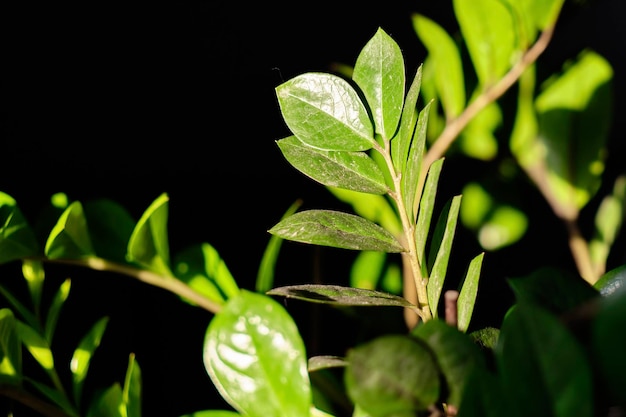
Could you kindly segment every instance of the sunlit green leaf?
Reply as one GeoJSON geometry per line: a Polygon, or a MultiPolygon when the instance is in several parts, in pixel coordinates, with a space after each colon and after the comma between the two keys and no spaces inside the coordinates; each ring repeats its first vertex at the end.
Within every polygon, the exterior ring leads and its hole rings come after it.
{"type": "Polygon", "coordinates": [[[104,317],[97,321],[89,330],[87,334],[83,336],[73,354],[70,364],[70,369],[72,373],[72,382],[74,397],[78,403],[81,401],[84,383],[94,352],[100,344],[102,336],[108,323],[108,317],[104,317]]]}
{"type": "Polygon", "coordinates": [[[277,141],[278,146],[289,163],[304,174],[323,185],[342,188],[366,193],[385,194],[388,190],[384,176],[377,164],[364,152],[327,151],[314,148],[305,144],[294,136],[277,141]]]}
{"type": "Polygon", "coordinates": [[[401,50],[394,40],[382,29],[378,28],[375,35],[369,40],[358,56],[354,69],[352,78],[363,92],[373,116],[376,133],[381,135],[385,139],[390,139],[395,135],[403,108],[405,87],[405,74],[404,61],[401,50]]]}
{"type": "Polygon", "coordinates": [[[457,311],[458,329],[464,332],[468,329],[472,316],[476,301],[478,290],[478,285],[480,277],[484,255],[484,251],[472,259],[469,266],[465,277],[462,283],[457,302],[457,311]]]}
{"type": "Polygon", "coordinates": [[[575,338],[557,318],[542,308],[531,304],[518,304],[506,315],[500,333],[497,350],[498,366],[501,372],[505,390],[512,402],[511,407],[519,410],[521,416],[552,416],[559,417],[584,416],[593,417],[594,394],[592,372],[584,350],[575,338]]]}
{"type": "Polygon", "coordinates": [[[402,335],[385,335],[350,349],[347,355],[348,366],[345,371],[344,378],[348,393],[353,402],[373,417],[416,415],[420,411],[424,411],[438,399],[440,391],[439,369],[430,349],[417,339],[402,335]]]}
{"type": "Polygon", "coordinates": [[[142,417],[142,387],[141,370],[137,362],[134,354],[130,354],[127,369],[123,390],[123,396],[126,412],[126,417],[142,417]]]}
{"type": "Polygon", "coordinates": [[[626,212],[626,176],[620,175],[615,181],[612,193],[604,197],[601,201],[595,216],[595,233],[589,244],[590,255],[597,270],[604,272],[610,251],[621,229],[624,222],[624,216],[626,212]]]}
{"type": "Polygon", "coordinates": [[[418,325],[411,333],[425,342],[432,350],[446,382],[447,388],[447,398],[444,402],[458,407],[470,374],[476,366],[486,366],[483,356],[477,345],[461,331],[449,325],[441,320],[435,319],[418,325]]]}
{"type": "Polygon", "coordinates": [[[100,417],[104,416],[109,417],[126,417],[122,389],[119,383],[115,383],[105,390],[97,393],[90,405],[87,415],[87,417],[100,417]]]}
{"type": "Polygon", "coordinates": [[[384,269],[387,256],[386,252],[366,251],[360,251],[357,255],[352,265],[350,275],[350,286],[353,287],[374,290],[377,288],[379,281],[384,269]]]}
{"type": "Polygon", "coordinates": [[[230,405],[241,413],[251,417],[296,417],[308,415],[312,403],[310,383],[307,370],[306,352],[295,322],[279,303],[267,296],[242,290],[238,295],[230,299],[221,311],[214,316],[210,323],[205,337],[204,352],[204,363],[211,379],[222,396],[230,405]]]}
{"type": "Polygon", "coordinates": [[[401,252],[405,250],[392,234],[375,223],[355,215],[329,210],[309,210],[297,213],[281,221],[269,230],[270,233],[288,240],[347,249],[392,252],[401,252]]]}
{"type": "Polygon", "coordinates": [[[164,193],[159,196],[149,207],[143,214],[132,233],[127,250],[127,257],[128,261],[136,263],[158,274],[168,276],[172,276],[169,266],[169,245],[167,229],[169,195],[164,193]]]}
{"type": "Polygon", "coordinates": [[[17,330],[22,342],[33,357],[42,367],[45,370],[49,373],[54,371],[54,361],[50,346],[46,340],[34,329],[30,326],[18,320],[16,322],[17,330]]]}
{"type": "Polygon", "coordinates": [[[432,266],[427,287],[429,305],[434,316],[437,317],[437,310],[439,301],[445,278],[455,232],[461,200],[461,195],[457,195],[450,200],[440,215],[431,244],[430,253],[430,260],[429,265],[432,261],[432,266]]]}
{"type": "Polygon", "coordinates": [[[33,231],[19,209],[15,200],[6,193],[0,192],[0,264],[6,263],[18,259],[33,256],[39,253],[39,246],[33,231]]]}
{"type": "Polygon", "coordinates": [[[52,230],[46,243],[45,250],[46,255],[52,259],[64,258],[69,259],[76,259],[94,255],[94,251],[92,246],[82,205],[79,201],[75,201],[65,210],[52,230]]]}
{"type": "Polygon", "coordinates": [[[348,306],[393,306],[400,307],[415,308],[415,306],[403,298],[395,295],[379,291],[359,288],[347,287],[332,285],[305,284],[303,285],[293,285],[275,288],[267,292],[268,295],[280,296],[318,303],[348,306]]]}
{"type": "Polygon", "coordinates": [[[239,288],[227,265],[218,252],[213,246],[207,243],[191,246],[177,253],[175,263],[176,277],[188,285],[197,292],[217,303],[222,304],[230,297],[238,293],[239,288]]]}
{"type": "Polygon", "coordinates": [[[509,8],[501,0],[454,0],[453,4],[455,15],[475,69],[480,85],[484,88],[489,87],[502,77],[510,68],[515,57],[517,43],[515,37],[515,32],[510,29],[516,26],[509,8]]]}
{"type": "Polygon", "coordinates": [[[455,118],[464,110],[466,102],[464,75],[460,53],[457,44],[441,26],[427,17],[420,14],[414,14],[412,20],[415,31],[428,51],[429,60],[434,76],[434,85],[440,98],[441,105],[447,119],[451,120],[455,118]]]}
{"type": "Polygon", "coordinates": [[[372,148],[374,141],[374,130],[367,111],[358,94],[347,81],[335,75],[323,73],[306,73],[295,77],[278,86],[276,92],[283,118],[290,130],[298,139],[312,147],[326,150],[345,151],[363,151],[372,148]]]}
{"type": "Polygon", "coordinates": [[[57,323],[63,306],[69,295],[71,287],[71,280],[66,278],[55,293],[49,307],[44,326],[44,336],[48,343],[51,344],[53,336],[55,333],[57,323]]]}
{"type": "Polygon", "coordinates": [[[458,140],[459,149],[466,155],[470,157],[485,161],[493,160],[498,155],[498,141],[495,135],[496,129],[502,124],[502,113],[498,104],[494,102],[489,104],[475,116],[471,120],[461,134],[458,140]]]}

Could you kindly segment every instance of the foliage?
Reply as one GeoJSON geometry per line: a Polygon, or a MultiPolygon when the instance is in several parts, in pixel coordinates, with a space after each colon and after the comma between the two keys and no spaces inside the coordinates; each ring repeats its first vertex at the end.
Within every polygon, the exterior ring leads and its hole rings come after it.
{"type": "Polygon", "coordinates": [[[0,393],[46,416],[141,416],[141,367],[130,352],[125,381],[86,395],[85,384],[92,358],[106,335],[108,317],[102,317],[80,338],[68,366],[59,366],[52,348],[57,322],[72,287],[70,278],[51,290],[43,265],[56,263],[125,275],[176,294],[183,302],[211,312],[202,352],[207,374],[231,410],[199,410],[188,417],[340,416],[369,417],[459,415],[463,416],[508,415],[593,416],[626,407],[626,369],[623,357],[626,298],[622,284],[626,265],[605,272],[608,255],[621,225],[624,208],[624,181],[619,178],[599,209],[594,237],[585,241],[577,225],[580,213],[600,187],[610,110],[611,68],[597,53],[585,51],[536,93],[535,62],[548,44],[563,4],[559,0],[515,2],[454,0],[454,8],[464,43],[460,45],[439,24],[421,15],[413,16],[416,33],[430,53],[408,80],[401,49],[381,27],[360,52],[355,64],[342,75],[306,72],[276,87],[282,117],[293,135],[276,141],[279,150],[294,168],[326,188],[355,211],[302,210],[297,201],[269,231],[270,240],[260,266],[255,291],[240,288],[216,249],[207,242],[189,247],[171,256],[167,229],[169,196],[160,194],[136,222],[121,205],[109,200],[69,201],[62,193],[51,198],[55,222],[33,228],[11,196],[0,192],[0,264],[21,264],[26,298],[0,286],[0,290],[10,307],[0,309],[0,393]],[[501,201],[479,183],[467,184],[467,194],[450,196],[438,205],[437,192],[446,151],[488,161],[499,149],[494,133],[503,115],[498,100],[517,83],[518,102],[508,150],[570,232],[570,248],[579,268],[577,274],[550,267],[507,280],[517,299],[497,328],[471,328],[485,251],[472,257],[457,291],[444,291],[458,220],[477,232],[486,251],[511,244],[523,234],[527,220],[523,212],[501,201]],[[292,298],[333,307],[400,308],[405,314],[406,332],[382,334],[355,344],[342,356],[309,356],[294,319],[275,298],[292,298]],[[273,272],[283,240],[357,251],[351,286],[309,284],[274,287],[273,272]],[[464,47],[475,74],[474,86],[463,67],[464,47]],[[26,374],[26,362],[39,365],[42,376],[26,374]],[[387,262],[388,253],[400,256],[402,266],[387,262]],[[320,381],[332,381],[335,392],[330,393],[320,381]],[[348,398],[347,411],[335,398],[348,398]]]}

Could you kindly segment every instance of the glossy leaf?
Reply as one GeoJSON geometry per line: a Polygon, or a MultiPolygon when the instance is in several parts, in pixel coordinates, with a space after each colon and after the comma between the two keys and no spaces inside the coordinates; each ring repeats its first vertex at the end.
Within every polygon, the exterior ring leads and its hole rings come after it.
{"type": "Polygon", "coordinates": [[[191,246],[177,253],[175,260],[175,265],[176,277],[185,283],[197,292],[217,303],[222,304],[229,298],[237,294],[239,290],[238,286],[228,267],[216,249],[211,245],[207,243],[191,246]]]}
{"type": "Polygon", "coordinates": [[[81,400],[84,383],[94,352],[100,344],[102,336],[109,321],[108,317],[104,317],[99,320],[90,328],[88,332],[80,341],[78,346],[74,352],[70,364],[70,369],[72,373],[72,382],[74,397],[78,403],[81,400]]]}
{"type": "Polygon", "coordinates": [[[544,416],[567,417],[575,416],[588,417],[593,416],[593,389],[591,368],[583,348],[563,324],[554,316],[542,308],[531,304],[518,304],[505,317],[500,333],[497,350],[498,367],[501,373],[505,391],[512,400],[511,407],[519,410],[522,416],[544,416]]]}
{"type": "Polygon", "coordinates": [[[422,74],[422,65],[420,65],[406,95],[405,102],[402,112],[399,132],[394,138],[391,144],[391,157],[397,172],[403,172],[405,169],[418,118],[417,104],[421,88],[422,74]]]}
{"type": "Polygon", "coordinates": [[[279,140],[277,143],[283,155],[291,165],[307,176],[320,183],[327,186],[337,187],[360,192],[376,194],[385,194],[388,190],[384,176],[377,164],[364,152],[327,151],[314,148],[305,144],[294,136],[279,140]]]}
{"type": "Polygon", "coordinates": [[[14,260],[36,255],[39,253],[39,247],[34,233],[18,207],[16,201],[12,197],[5,193],[0,192],[0,264],[6,263],[14,260]]]}
{"type": "Polygon", "coordinates": [[[356,61],[352,77],[363,93],[366,99],[374,119],[375,131],[385,139],[389,140],[395,135],[402,112],[404,102],[405,82],[405,73],[404,62],[401,50],[394,40],[383,30],[383,29],[379,28],[375,34],[367,43],[360,53],[356,61]]]}
{"type": "Polygon", "coordinates": [[[567,271],[553,267],[542,267],[525,276],[508,278],[507,281],[514,293],[517,301],[535,304],[555,314],[562,314],[593,299],[598,295],[597,291],[579,276],[572,274],[567,271]]]}
{"type": "Polygon", "coordinates": [[[137,263],[153,272],[167,276],[172,276],[169,266],[170,257],[169,252],[169,245],[167,229],[168,211],[168,206],[169,196],[166,194],[161,194],[148,208],[143,214],[132,233],[127,250],[127,257],[128,261],[137,263]]]}
{"type": "Polygon", "coordinates": [[[403,298],[395,295],[379,291],[359,288],[347,287],[332,285],[305,284],[303,285],[293,285],[275,288],[267,292],[268,295],[279,296],[307,301],[311,302],[347,306],[393,306],[400,307],[415,308],[415,306],[403,298]]]}
{"type": "Polygon", "coordinates": [[[624,357],[626,350],[626,336],[624,332],[626,325],[626,289],[622,287],[607,295],[601,300],[599,310],[593,323],[592,332],[592,341],[594,356],[598,362],[600,371],[606,379],[608,389],[611,393],[622,405],[626,405],[626,361],[624,357]]]}
{"type": "Polygon", "coordinates": [[[46,243],[45,250],[46,256],[52,259],[78,259],[95,255],[89,234],[82,204],[78,200],[69,205],[63,213],[50,233],[46,243]]]}
{"type": "Polygon", "coordinates": [[[437,309],[446,274],[449,259],[453,243],[461,200],[461,196],[457,195],[448,203],[442,212],[434,233],[431,249],[431,254],[430,259],[434,258],[428,282],[427,288],[429,305],[434,316],[437,317],[437,309]]]}
{"type": "Polygon", "coordinates": [[[416,249],[425,274],[426,272],[426,259],[425,252],[426,242],[429,235],[436,197],[439,179],[444,159],[440,158],[432,163],[429,170],[421,197],[415,231],[416,249]]]}
{"type": "Polygon", "coordinates": [[[539,122],[539,138],[544,148],[547,173],[547,185],[565,213],[572,216],[585,206],[599,188],[604,170],[605,148],[611,124],[612,104],[612,82],[613,72],[609,63],[602,56],[590,51],[584,51],[567,69],[560,77],[552,82],[537,98],[535,103],[539,122]]]}
{"type": "Polygon", "coordinates": [[[512,64],[517,47],[515,32],[510,29],[516,25],[510,10],[501,0],[454,0],[453,5],[456,18],[459,24],[462,35],[465,42],[480,84],[484,88],[491,86],[507,72],[512,64]]]}
{"type": "Polygon", "coordinates": [[[458,329],[464,332],[468,329],[472,316],[476,301],[478,290],[478,285],[484,257],[484,252],[472,258],[465,277],[462,283],[457,302],[457,325],[458,329]]]}
{"type": "Polygon", "coordinates": [[[622,288],[626,287],[626,263],[609,271],[602,275],[598,281],[594,284],[594,288],[598,290],[600,294],[604,296],[609,295],[613,293],[622,288]]]}
{"type": "Polygon", "coordinates": [[[295,77],[278,86],[276,92],[281,112],[285,122],[290,130],[299,140],[312,147],[325,150],[344,151],[363,151],[372,148],[374,141],[374,132],[368,113],[357,92],[347,81],[335,75],[323,73],[306,73],[295,77]]]}
{"type": "Polygon", "coordinates": [[[22,379],[22,365],[21,344],[17,333],[15,316],[11,310],[3,307],[0,311],[0,384],[14,385],[18,385],[22,379]]]}
{"type": "Polygon", "coordinates": [[[384,335],[350,349],[347,355],[348,366],[344,374],[344,380],[349,395],[353,402],[372,417],[401,416],[415,415],[420,411],[424,411],[438,399],[440,391],[439,369],[429,348],[422,342],[414,338],[402,335],[384,335]]]}
{"type": "MultiPolygon", "coordinates": [[[[282,245],[283,239],[275,235],[271,235],[268,244],[265,249],[258,269],[255,287],[257,293],[264,293],[269,290],[274,286],[274,275],[275,267],[280,251],[282,245]]],[[[302,200],[297,200],[291,205],[283,215],[282,219],[286,218],[294,214],[299,209],[302,204],[302,200]]]]}
{"type": "Polygon", "coordinates": [[[420,180],[423,156],[425,149],[426,133],[429,111],[430,113],[431,103],[428,103],[420,113],[412,141],[406,166],[401,178],[401,188],[403,192],[404,203],[407,211],[407,215],[409,219],[415,219],[418,209],[416,195],[420,186],[420,180]]]}
{"type": "Polygon", "coordinates": [[[288,240],[346,249],[379,251],[388,252],[401,252],[405,250],[392,234],[375,223],[355,215],[329,210],[310,210],[297,213],[281,221],[269,230],[270,233],[288,240]]]}
{"type": "Polygon", "coordinates": [[[245,415],[252,417],[296,417],[308,415],[312,403],[310,382],[308,376],[306,355],[304,345],[294,321],[280,304],[267,296],[242,290],[240,294],[230,299],[221,311],[214,316],[210,323],[205,337],[204,350],[204,363],[209,376],[224,399],[235,409],[245,415]]]}
{"type": "Polygon", "coordinates": [[[469,377],[475,367],[485,367],[486,364],[480,350],[469,337],[459,330],[438,319],[433,319],[419,325],[411,333],[425,342],[432,350],[445,380],[447,389],[447,397],[443,402],[459,407],[463,393],[467,385],[469,377]]]}
{"type": "Polygon", "coordinates": [[[92,238],[92,243],[96,254],[101,258],[121,263],[126,263],[126,248],[135,226],[135,222],[126,209],[115,202],[108,199],[99,199],[85,202],[84,207],[85,214],[89,227],[89,231],[92,238]]]}
{"type": "Polygon", "coordinates": [[[460,52],[456,43],[443,27],[422,14],[414,14],[412,19],[413,27],[421,41],[427,49],[429,62],[434,75],[434,85],[440,99],[442,108],[447,119],[451,120],[455,118],[464,110],[466,102],[464,75],[460,52]]]}
{"type": "Polygon", "coordinates": [[[385,229],[390,231],[395,237],[402,233],[402,229],[401,222],[390,200],[380,195],[369,194],[332,187],[326,187],[338,200],[351,206],[355,213],[367,219],[380,225],[385,229]]]}

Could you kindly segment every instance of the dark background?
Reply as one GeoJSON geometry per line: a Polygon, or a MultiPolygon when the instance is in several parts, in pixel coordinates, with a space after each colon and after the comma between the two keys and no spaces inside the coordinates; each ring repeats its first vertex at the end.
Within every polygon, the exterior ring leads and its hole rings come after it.
{"type": "MultiPolygon", "coordinates": [[[[22,2],[0,11],[3,27],[1,93],[0,190],[14,197],[27,217],[34,220],[53,192],[65,192],[73,199],[111,198],[126,207],[136,219],[163,191],[169,194],[171,252],[202,242],[210,243],[218,250],[241,286],[252,290],[261,255],[269,238],[267,231],[296,199],[303,199],[304,208],[344,208],[321,187],[300,175],[283,159],[274,141],[290,134],[283,123],[274,94],[274,87],[300,73],[331,70],[333,62],[353,65],[360,50],[380,26],[397,41],[404,53],[408,73],[412,73],[426,56],[409,20],[412,12],[422,12],[454,32],[451,2],[390,0],[370,8],[357,1],[322,1],[306,3],[245,4],[225,1],[133,2],[91,2],[83,4],[37,4],[22,2]]],[[[144,415],[176,416],[201,409],[227,407],[217,395],[202,365],[201,347],[210,314],[183,304],[169,293],[111,274],[71,270],[51,266],[48,272],[52,286],[71,276],[73,292],[59,324],[58,350],[65,355],[94,321],[105,314],[112,319],[93,366],[101,387],[122,380],[129,352],[135,352],[144,375],[144,415]]],[[[623,26],[624,6],[620,0],[567,1],[553,42],[540,62],[544,74],[559,71],[563,62],[588,46],[608,58],[615,71],[615,121],[612,127],[605,193],[616,175],[623,172],[623,114],[625,30],[623,26]]],[[[475,326],[496,325],[513,298],[504,280],[549,263],[574,271],[561,225],[554,220],[546,204],[526,181],[515,184],[531,218],[530,230],[516,246],[486,255],[475,326]]],[[[312,282],[345,283],[352,254],[343,251],[286,243],[277,270],[277,285],[312,282]]],[[[354,333],[354,323],[339,314],[291,303],[311,354],[342,354],[354,333]],[[325,334],[308,320],[321,313],[325,334]]],[[[484,163],[452,158],[444,166],[440,196],[457,195],[466,181],[490,174],[484,163]]],[[[451,274],[461,276],[471,258],[481,251],[471,233],[459,228],[451,274]]],[[[609,267],[625,263],[624,239],[620,238],[609,267]]],[[[594,200],[583,214],[583,226],[588,229],[598,201],[594,200]]],[[[19,282],[19,270],[4,274],[0,279],[19,282]]]]}

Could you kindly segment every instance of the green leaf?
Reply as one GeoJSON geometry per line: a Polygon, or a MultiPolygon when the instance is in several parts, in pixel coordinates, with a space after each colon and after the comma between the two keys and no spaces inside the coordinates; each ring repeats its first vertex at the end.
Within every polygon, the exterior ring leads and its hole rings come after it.
{"type": "Polygon", "coordinates": [[[51,259],[78,259],[95,255],[90,239],[82,204],[76,200],[65,210],[50,233],[45,248],[45,254],[51,259]]]}
{"type": "Polygon", "coordinates": [[[338,367],[344,367],[348,365],[348,363],[345,359],[341,357],[328,355],[322,356],[316,356],[309,358],[308,363],[308,371],[311,372],[317,371],[323,369],[338,367]]]}
{"type": "Polygon", "coordinates": [[[317,149],[307,145],[294,136],[291,136],[277,141],[279,148],[289,163],[301,172],[317,182],[327,186],[337,187],[360,192],[376,194],[385,194],[388,190],[383,173],[373,159],[363,152],[328,151],[317,149]]]}
{"type": "Polygon", "coordinates": [[[126,417],[122,389],[119,383],[114,383],[114,384],[102,392],[96,393],[94,399],[91,403],[86,417],[100,417],[104,416],[109,417],[126,417]]]}
{"type": "Polygon", "coordinates": [[[203,243],[185,249],[177,254],[175,260],[175,266],[176,276],[197,292],[217,303],[222,305],[228,298],[238,294],[239,288],[227,265],[218,252],[213,246],[207,243],[203,243]]]}
{"type": "Polygon", "coordinates": [[[412,330],[412,334],[422,340],[430,347],[436,358],[447,385],[447,397],[444,402],[458,407],[467,384],[470,373],[478,366],[485,368],[486,364],[480,350],[469,337],[459,330],[438,319],[433,319],[419,325],[412,330]]]}
{"type": "Polygon", "coordinates": [[[115,202],[107,199],[97,199],[99,200],[89,201],[84,204],[85,216],[89,225],[89,229],[95,253],[101,258],[121,263],[126,263],[126,248],[132,233],[135,226],[135,221],[125,209],[115,202]]]}
{"type": "Polygon", "coordinates": [[[123,397],[126,413],[126,417],[141,417],[142,386],[141,371],[134,354],[130,354],[127,369],[123,391],[123,397]]]}
{"type": "MultiPolygon", "coordinates": [[[[272,234],[262,257],[257,275],[255,288],[257,293],[264,293],[272,288],[274,284],[274,277],[275,265],[282,245],[283,239],[272,234]]],[[[289,217],[297,211],[302,204],[302,200],[298,200],[292,204],[283,215],[282,219],[289,217]]]]}
{"type": "Polygon", "coordinates": [[[240,294],[230,299],[221,311],[214,316],[208,327],[204,344],[204,363],[209,376],[224,399],[235,409],[241,413],[251,417],[294,417],[307,416],[312,403],[310,382],[308,376],[305,348],[295,323],[283,307],[268,296],[242,290],[240,294]]]}
{"type": "MultiPolygon", "coordinates": [[[[42,383],[35,380],[30,379],[27,381],[31,384],[41,393],[47,398],[58,406],[69,416],[74,417],[78,417],[80,416],[73,406],[68,398],[60,391],[42,383]]],[[[100,414],[100,416],[106,415],[106,417],[110,417],[112,414],[100,414]]]]}
{"type": "Polygon", "coordinates": [[[612,394],[622,405],[626,405],[626,363],[624,356],[626,349],[626,336],[624,332],[626,325],[626,290],[622,287],[601,299],[598,312],[593,323],[592,332],[592,345],[595,359],[599,365],[599,369],[606,381],[606,386],[612,394]]]}
{"type": "Polygon", "coordinates": [[[612,106],[612,83],[613,71],[609,63],[601,56],[588,50],[582,52],[563,74],[547,86],[537,98],[535,104],[538,115],[539,127],[538,135],[544,149],[543,162],[547,170],[547,186],[564,211],[571,216],[585,206],[595,194],[600,186],[604,169],[605,149],[611,124],[612,106]]]}
{"type": "Polygon", "coordinates": [[[454,0],[453,4],[455,15],[457,20],[480,84],[483,89],[489,87],[499,80],[511,67],[517,49],[515,31],[510,29],[516,26],[510,10],[501,0],[454,0]]]}
{"type": "Polygon", "coordinates": [[[526,11],[533,21],[538,29],[543,30],[555,24],[562,8],[565,0],[527,0],[521,3],[526,3],[527,6],[526,11]]]}
{"type": "Polygon", "coordinates": [[[404,193],[404,201],[409,219],[415,219],[418,210],[416,194],[420,184],[420,180],[423,156],[425,148],[426,133],[428,118],[432,102],[427,104],[425,108],[420,112],[413,140],[409,152],[409,156],[406,164],[406,168],[401,178],[401,186],[404,193]]]}
{"type": "Polygon", "coordinates": [[[358,94],[347,81],[335,75],[323,73],[307,73],[295,77],[278,86],[276,90],[279,105],[285,122],[293,134],[301,141],[312,147],[326,150],[343,151],[362,151],[370,149],[375,142],[373,128],[367,111],[358,94]]]}
{"type": "Polygon", "coordinates": [[[383,252],[369,251],[360,251],[357,255],[352,265],[350,275],[350,287],[375,290],[377,287],[384,270],[387,257],[387,254],[383,252]]]}
{"type": "Polygon", "coordinates": [[[431,245],[431,259],[436,250],[436,255],[432,267],[427,287],[428,299],[430,307],[434,317],[437,317],[437,309],[445,278],[455,232],[461,200],[461,195],[456,195],[446,205],[440,216],[431,245]]]}
{"type": "Polygon", "coordinates": [[[418,119],[417,104],[421,88],[422,74],[422,65],[420,65],[412,82],[406,97],[402,113],[400,124],[400,129],[398,133],[394,138],[391,144],[391,157],[397,172],[404,172],[414,134],[415,127],[418,119]]]}
{"type": "Polygon", "coordinates": [[[7,263],[14,260],[36,255],[39,253],[39,247],[34,233],[30,226],[22,214],[13,198],[7,194],[0,192],[0,264],[7,263]]]}
{"type": "MultiPolygon", "coordinates": [[[[35,311],[40,312],[42,306],[41,301],[42,295],[44,291],[45,273],[42,261],[26,259],[22,261],[22,274],[28,286],[33,306],[35,307],[35,311]]],[[[23,318],[32,326],[39,326],[39,320],[33,316],[32,320],[30,311],[27,312],[22,309],[18,309],[23,318]]],[[[52,311],[55,307],[50,307],[52,311]]]]}
{"type": "Polygon", "coordinates": [[[57,323],[63,306],[69,295],[71,287],[71,279],[66,279],[59,287],[54,296],[50,304],[44,327],[44,336],[48,343],[52,345],[52,340],[55,333],[57,323]]]}
{"type": "Polygon", "coordinates": [[[535,304],[555,314],[562,314],[580,305],[597,297],[598,291],[596,290],[579,276],[572,274],[567,271],[553,267],[542,267],[525,276],[508,278],[507,281],[514,293],[517,301],[535,304]]]}
{"type": "Polygon", "coordinates": [[[448,120],[454,119],[464,110],[466,102],[464,75],[460,52],[456,43],[442,27],[432,20],[420,14],[414,14],[412,20],[414,29],[427,50],[430,64],[434,75],[434,84],[442,105],[445,115],[448,120]]]}
{"type": "Polygon", "coordinates": [[[613,269],[609,271],[602,275],[598,281],[594,284],[594,288],[598,290],[602,296],[610,295],[621,288],[625,287],[626,279],[626,263],[613,269]]]}
{"type": "Polygon", "coordinates": [[[594,235],[589,244],[590,255],[594,264],[598,270],[604,271],[610,251],[624,222],[624,216],[626,213],[626,176],[620,174],[615,181],[612,193],[604,197],[601,202],[595,215],[595,230],[594,235]]]}
{"type": "Polygon", "coordinates": [[[132,233],[128,246],[127,258],[129,262],[134,262],[148,269],[153,272],[166,276],[172,276],[169,266],[169,244],[167,231],[168,209],[168,204],[169,198],[167,194],[163,193],[155,200],[143,214],[132,233]]]}
{"type": "Polygon", "coordinates": [[[70,369],[72,373],[72,381],[74,397],[77,402],[80,403],[85,379],[94,353],[97,348],[100,344],[102,336],[106,328],[109,318],[105,317],[99,320],[92,326],[88,332],[80,341],[78,346],[74,351],[70,365],[70,369]]]}
{"type": "Polygon", "coordinates": [[[401,252],[405,250],[395,237],[391,233],[374,223],[358,216],[330,210],[309,210],[297,213],[281,221],[269,230],[269,233],[276,235],[285,239],[300,242],[346,249],[379,251],[388,252],[401,252]]]}
{"type": "Polygon", "coordinates": [[[352,78],[362,91],[366,99],[373,116],[376,133],[381,135],[385,139],[389,140],[395,135],[402,112],[404,102],[405,76],[404,62],[401,50],[394,40],[379,27],[375,34],[364,47],[358,57],[355,65],[352,78]]]}
{"type": "Polygon", "coordinates": [[[54,373],[54,361],[52,352],[48,343],[37,331],[27,324],[18,320],[17,319],[16,324],[18,333],[22,342],[33,357],[42,367],[49,374],[54,373]]]}
{"type": "Polygon", "coordinates": [[[494,159],[498,153],[498,140],[495,135],[495,131],[502,124],[502,113],[500,108],[496,102],[490,103],[475,116],[470,121],[462,132],[458,140],[459,149],[467,156],[484,161],[489,161],[494,159]]]}
{"type": "Polygon", "coordinates": [[[484,252],[472,258],[465,277],[462,284],[457,302],[457,309],[458,329],[464,332],[468,329],[475,305],[478,289],[478,285],[484,256],[484,252]]]}
{"type": "Polygon", "coordinates": [[[507,395],[498,376],[487,370],[481,367],[475,367],[470,374],[466,383],[457,417],[499,417],[503,416],[514,417],[523,417],[518,414],[516,409],[509,404],[507,395]]]}
{"type": "Polygon", "coordinates": [[[415,306],[402,297],[380,291],[358,288],[327,285],[306,284],[304,285],[295,285],[279,287],[273,289],[267,292],[267,295],[282,296],[311,302],[345,306],[391,306],[411,308],[415,308],[415,306]]]}
{"type": "Polygon", "coordinates": [[[439,369],[430,350],[422,341],[403,335],[384,335],[349,350],[347,355],[348,365],[344,374],[344,379],[349,396],[357,406],[373,417],[400,416],[412,416],[434,404],[438,398],[440,392],[439,369]]]}
{"type": "Polygon", "coordinates": [[[497,359],[505,390],[513,401],[511,406],[525,416],[588,417],[593,416],[594,391],[592,381],[592,372],[584,350],[573,336],[557,318],[542,308],[531,304],[517,304],[505,317],[500,333],[497,350],[497,359]]]}
{"type": "Polygon", "coordinates": [[[499,335],[500,330],[496,328],[490,327],[485,327],[472,332],[469,335],[476,344],[483,349],[487,349],[492,350],[496,347],[499,335]]]}
{"type": "Polygon", "coordinates": [[[190,414],[186,414],[179,417],[241,417],[240,413],[224,410],[204,410],[202,411],[198,411],[190,414]]]}
{"type": "Polygon", "coordinates": [[[338,200],[351,206],[355,213],[367,219],[380,225],[385,229],[391,232],[395,236],[402,234],[402,227],[401,222],[394,208],[390,202],[385,196],[370,194],[332,187],[326,187],[338,200]]]}
{"type": "Polygon", "coordinates": [[[438,186],[439,179],[444,159],[440,158],[432,163],[429,170],[421,197],[415,231],[416,249],[420,260],[425,273],[426,271],[426,263],[425,248],[427,239],[429,234],[438,186]]]}
{"type": "Polygon", "coordinates": [[[22,377],[22,357],[20,340],[17,333],[15,316],[11,310],[3,307],[0,311],[0,384],[16,385],[20,384],[22,377]]]}

